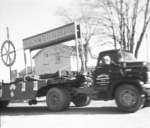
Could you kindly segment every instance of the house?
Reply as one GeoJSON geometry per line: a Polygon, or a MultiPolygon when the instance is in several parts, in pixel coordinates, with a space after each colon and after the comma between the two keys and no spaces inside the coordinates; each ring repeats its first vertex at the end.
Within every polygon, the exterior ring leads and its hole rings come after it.
{"type": "Polygon", "coordinates": [[[63,70],[68,71],[76,71],[76,51],[75,47],[63,45],[56,45],[52,46],[45,48],[41,50],[36,54],[33,57],[35,65],[35,74],[38,75],[50,73],[54,73],[58,71],[58,70],[63,71],[63,70]]]}

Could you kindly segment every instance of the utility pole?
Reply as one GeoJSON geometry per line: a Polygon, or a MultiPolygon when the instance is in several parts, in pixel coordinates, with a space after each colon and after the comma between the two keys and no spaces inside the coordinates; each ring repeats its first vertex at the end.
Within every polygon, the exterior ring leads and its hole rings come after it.
{"type": "Polygon", "coordinates": [[[79,69],[79,63],[78,65],[79,61],[79,56],[81,60],[81,67],[80,72],[85,75],[87,74],[87,71],[85,63],[85,56],[84,51],[85,53],[83,45],[81,38],[82,38],[81,35],[80,24],[75,24],[75,31],[76,45],[77,59],[77,72],[79,69]]]}

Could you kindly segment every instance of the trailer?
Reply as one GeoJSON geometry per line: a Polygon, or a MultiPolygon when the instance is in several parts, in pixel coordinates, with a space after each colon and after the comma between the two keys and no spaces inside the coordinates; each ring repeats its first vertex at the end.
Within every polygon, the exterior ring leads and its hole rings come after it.
{"type": "MultiPolygon", "coordinates": [[[[26,101],[30,104],[28,105],[36,104],[37,102],[37,97],[41,97],[46,96],[46,102],[48,106],[49,109],[53,111],[60,111],[68,107],[70,103],[71,99],[71,96],[68,91],[71,88],[75,87],[79,87],[84,78],[83,77],[80,72],[76,72],[71,74],[66,73],[65,75],[61,75],[61,73],[58,69],[58,72],[51,74],[44,74],[39,76],[33,75],[28,75],[28,74],[21,78],[16,78],[16,80],[8,83],[2,82],[0,84],[0,108],[6,108],[6,107],[9,103],[10,102],[21,102],[26,101]],[[60,94],[61,99],[65,101],[65,103],[51,106],[51,103],[54,102],[58,99],[55,93],[55,92],[60,94]],[[51,95],[56,98],[52,99],[51,101],[51,95]]],[[[75,40],[76,42],[76,47],[78,47],[79,38],[77,37],[80,37],[80,26],[75,24],[76,23],[72,23],[65,25],[49,31],[30,37],[23,39],[23,43],[25,62],[25,68],[26,66],[26,51],[28,50],[30,54],[30,58],[31,57],[31,53],[33,50],[40,49],[50,46],[58,44],[66,41],[75,40]]],[[[77,54],[77,60],[79,61],[78,55],[79,53],[78,48],[76,48],[77,54]]],[[[5,42],[2,47],[2,52],[5,47],[5,42]]],[[[90,99],[88,98],[86,98],[87,100],[89,103],[90,99]]],[[[14,45],[12,45],[14,49],[15,52],[15,50],[14,45]]],[[[8,67],[11,64],[7,64],[8,67]]],[[[15,62],[13,60],[13,62],[11,65],[15,62]]],[[[31,67],[32,65],[32,60],[31,62],[31,67]]],[[[77,66],[78,68],[78,64],[77,62],[77,66]]],[[[4,63],[6,63],[5,60],[4,63]]]]}

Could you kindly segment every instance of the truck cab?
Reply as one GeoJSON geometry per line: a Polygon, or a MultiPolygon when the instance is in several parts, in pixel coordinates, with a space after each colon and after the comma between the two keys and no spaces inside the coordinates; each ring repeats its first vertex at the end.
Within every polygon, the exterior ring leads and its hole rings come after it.
{"type": "Polygon", "coordinates": [[[94,81],[94,85],[93,85],[99,92],[97,96],[95,97],[98,99],[103,98],[101,99],[108,100],[115,99],[117,104],[120,109],[126,111],[131,112],[135,111],[141,107],[145,102],[146,104],[148,100],[150,95],[150,64],[145,62],[137,61],[133,54],[127,51],[119,50],[108,50],[110,51],[105,51],[100,53],[98,58],[97,65],[93,74],[94,81]]]}

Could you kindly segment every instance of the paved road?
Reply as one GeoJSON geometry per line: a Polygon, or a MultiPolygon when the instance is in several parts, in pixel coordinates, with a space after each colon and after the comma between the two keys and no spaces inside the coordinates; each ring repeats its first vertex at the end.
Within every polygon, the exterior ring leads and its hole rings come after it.
{"type": "Polygon", "coordinates": [[[118,110],[115,105],[113,101],[106,102],[100,101],[94,101],[87,107],[81,108],[77,108],[72,106],[69,110],[62,112],[56,112],[58,113],[51,112],[46,108],[45,104],[41,104],[34,106],[28,106],[25,104],[10,104],[9,108],[5,111],[1,113],[1,128],[111,128],[150,128],[150,106],[149,108],[145,108],[135,113],[129,114],[123,113],[118,110]]]}

